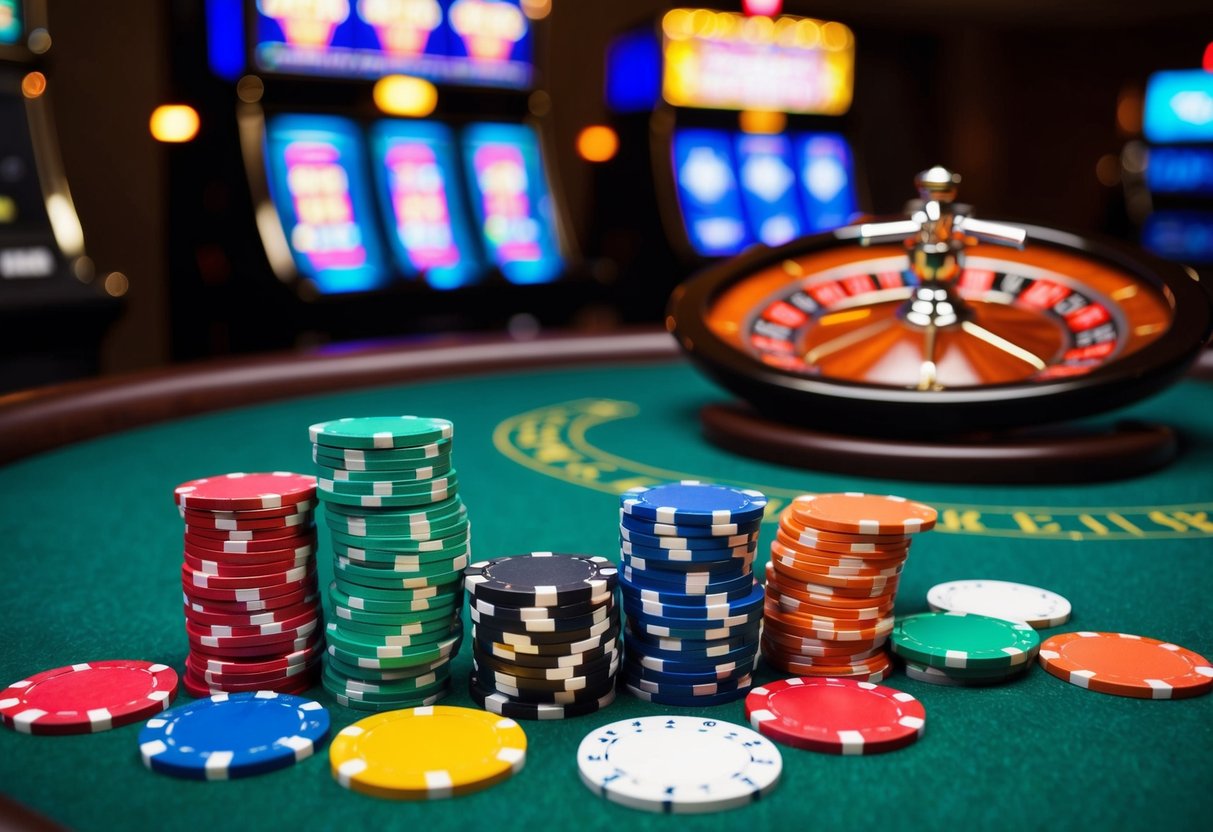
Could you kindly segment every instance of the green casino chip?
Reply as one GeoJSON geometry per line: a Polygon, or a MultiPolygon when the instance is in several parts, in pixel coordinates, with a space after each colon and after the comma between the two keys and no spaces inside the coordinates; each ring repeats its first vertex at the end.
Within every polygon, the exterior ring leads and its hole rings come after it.
{"type": "Polygon", "coordinates": [[[889,639],[893,651],[907,660],[947,670],[968,668],[977,669],[1009,668],[1031,661],[1039,650],[1041,638],[1030,625],[980,615],[952,612],[939,613],[929,612],[898,618],[889,639]]]}
{"type": "Polygon", "coordinates": [[[377,586],[369,586],[350,581],[340,574],[335,574],[333,582],[341,592],[351,596],[373,600],[392,602],[406,602],[417,598],[417,594],[436,589],[451,592],[458,588],[464,572],[460,570],[427,580],[423,585],[393,588],[385,588],[377,586]]]}
{"type": "Polygon", "coordinates": [[[469,520],[467,514],[463,512],[433,524],[423,525],[409,525],[385,522],[364,522],[359,518],[347,518],[339,516],[330,516],[326,518],[328,527],[334,531],[350,537],[363,538],[367,537],[422,542],[429,540],[448,538],[466,530],[469,520]]]}
{"type": "Polygon", "coordinates": [[[456,495],[442,501],[426,506],[411,508],[378,508],[339,504],[331,504],[325,507],[325,512],[353,517],[369,517],[407,524],[424,521],[433,523],[452,516],[464,509],[461,498],[456,495]]]}
{"type": "Polygon", "coordinates": [[[445,500],[448,492],[453,495],[458,485],[457,471],[452,468],[443,475],[419,480],[358,482],[360,481],[335,481],[321,478],[317,480],[318,493],[328,496],[352,497],[359,496],[404,497],[420,497],[440,493],[445,495],[434,500],[445,500]]]}
{"type": "Polygon", "coordinates": [[[369,638],[386,638],[390,636],[416,636],[429,635],[444,631],[448,632],[459,624],[459,613],[453,612],[442,618],[419,622],[407,622],[396,624],[369,623],[341,618],[332,620],[331,623],[337,624],[343,631],[360,634],[369,638]]]}
{"type": "MultiPolygon", "coordinates": [[[[334,575],[343,577],[356,584],[389,589],[431,585],[430,579],[448,575],[453,572],[461,573],[469,561],[469,554],[461,554],[453,559],[433,564],[424,564],[416,571],[406,571],[370,568],[355,564],[345,559],[339,558],[334,565],[334,575]]],[[[442,580],[437,583],[448,583],[442,580]]]]}
{"type": "Polygon", "coordinates": [[[350,470],[407,469],[451,459],[452,453],[452,443],[448,440],[440,442],[405,448],[359,450],[355,449],[343,449],[321,445],[313,445],[313,461],[331,468],[350,470]]]}
{"type": "Polygon", "coordinates": [[[420,698],[431,696],[450,686],[450,670],[440,677],[434,679],[434,673],[416,678],[429,680],[425,685],[411,687],[396,687],[380,686],[376,689],[366,689],[362,683],[349,684],[338,677],[327,667],[322,677],[323,686],[334,696],[342,695],[358,701],[394,704],[401,703],[400,707],[409,707],[408,702],[420,698]]]}
{"type": "Polygon", "coordinates": [[[392,670],[426,664],[451,656],[456,652],[462,640],[462,632],[458,631],[446,639],[430,644],[413,647],[383,647],[377,652],[373,648],[361,648],[357,651],[349,651],[337,643],[330,643],[327,648],[329,654],[344,662],[365,668],[392,670]]]}
{"type": "Polygon", "coordinates": [[[351,417],[315,424],[309,427],[310,440],[315,444],[333,448],[358,449],[412,448],[451,439],[453,435],[453,424],[446,419],[414,416],[351,417]]]}
{"type": "Polygon", "coordinates": [[[331,653],[325,655],[325,665],[332,667],[335,673],[348,679],[374,684],[398,681],[403,681],[436,672],[440,672],[445,668],[449,669],[451,661],[450,657],[439,658],[431,662],[425,662],[412,666],[395,669],[379,669],[364,667],[341,660],[331,653]]]}
{"type": "Polygon", "coordinates": [[[348,653],[366,658],[395,658],[415,650],[428,648],[450,638],[458,629],[458,623],[441,627],[437,631],[406,636],[400,635],[375,635],[347,630],[338,622],[330,622],[325,629],[326,638],[329,644],[348,653]]]}
{"type": "Polygon", "coordinates": [[[329,467],[321,463],[317,464],[316,473],[319,478],[336,482],[375,483],[391,482],[396,483],[416,482],[444,476],[451,470],[451,463],[449,459],[437,465],[427,464],[410,469],[400,469],[388,471],[353,471],[329,467]]]}
{"type": "Polygon", "coordinates": [[[336,553],[338,557],[343,557],[355,564],[372,568],[407,570],[414,569],[442,561],[448,561],[469,553],[469,545],[466,541],[454,548],[431,551],[410,552],[388,551],[376,549],[365,550],[342,545],[342,552],[336,553]]]}
{"type": "Polygon", "coordinates": [[[399,553],[439,552],[441,551],[454,552],[466,546],[470,535],[470,528],[455,532],[449,536],[427,540],[416,540],[400,537],[364,537],[342,533],[335,530],[331,530],[331,538],[334,544],[334,551],[340,554],[344,554],[352,559],[362,559],[338,550],[336,544],[360,550],[375,550],[399,553]]]}
{"type": "Polygon", "coordinates": [[[388,496],[374,495],[356,495],[337,492],[320,488],[317,493],[321,501],[328,505],[336,504],[372,508],[382,507],[393,508],[403,508],[427,505],[445,500],[454,495],[458,484],[453,470],[450,475],[442,480],[442,486],[435,485],[420,493],[414,494],[393,494],[388,496]]]}
{"type": "Polygon", "coordinates": [[[428,610],[408,612],[394,612],[382,613],[365,611],[334,604],[330,620],[344,624],[357,623],[382,627],[400,627],[449,619],[461,611],[461,607],[453,604],[444,605],[428,610]]]}

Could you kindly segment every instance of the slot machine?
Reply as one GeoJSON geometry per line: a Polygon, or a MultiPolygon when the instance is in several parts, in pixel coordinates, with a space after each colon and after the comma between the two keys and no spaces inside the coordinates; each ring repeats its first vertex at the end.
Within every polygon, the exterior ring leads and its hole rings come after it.
{"type": "Polygon", "coordinates": [[[854,87],[855,38],[843,23],[786,15],[770,15],[676,7],[657,20],[617,35],[606,52],[605,100],[620,138],[617,158],[598,167],[594,185],[598,203],[599,251],[636,279],[671,287],[676,277],[716,259],[735,255],[754,245],[773,246],[846,224],[859,211],[862,191],[847,117],[854,87]]]}
{"type": "Polygon", "coordinates": [[[37,0],[0,0],[0,392],[96,374],[99,368],[101,339],[120,311],[118,299],[127,289],[120,277],[95,284],[92,261],[85,254],[84,236],[60,157],[51,101],[53,78],[47,55],[51,46],[44,3],[37,0]]]}
{"type": "Polygon", "coordinates": [[[530,6],[517,0],[208,0],[203,20],[178,16],[177,27],[204,31],[206,42],[175,56],[178,77],[194,79],[193,96],[203,102],[203,132],[173,158],[174,352],[183,356],[440,331],[502,327],[513,315],[526,314],[545,322],[568,316],[591,289],[578,275],[578,253],[569,233],[561,193],[550,172],[546,119],[550,105],[535,58],[542,25],[527,16],[530,6]]]}

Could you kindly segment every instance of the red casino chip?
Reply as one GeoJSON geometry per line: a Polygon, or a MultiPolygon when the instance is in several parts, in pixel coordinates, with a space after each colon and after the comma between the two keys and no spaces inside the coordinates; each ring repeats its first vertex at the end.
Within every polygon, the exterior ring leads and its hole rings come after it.
{"type": "Polygon", "coordinates": [[[279,693],[294,694],[302,694],[314,685],[318,676],[317,670],[313,669],[310,673],[273,682],[233,683],[227,682],[216,684],[197,679],[188,672],[183,679],[182,684],[190,695],[199,698],[207,697],[222,693],[253,692],[260,690],[271,690],[279,693]]]}
{"type": "Polygon", "coordinates": [[[925,710],[919,701],[909,694],[878,684],[850,679],[799,677],[775,682],[752,689],[745,699],[746,718],[757,731],[775,741],[800,748],[835,754],[858,755],[886,752],[905,747],[915,742],[925,729],[925,710]]]}
{"type": "Polygon", "coordinates": [[[187,658],[188,663],[198,671],[226,674],[254,674],[301,667],[308,664],[320,656],[324,650],[322,642],[317,642],[299,650],[285,655],[262,657],[230,658],[192,654],[187,658]]]}
{"type": "Polygon", "coordinates": [[[227,554],[248,554],[282,552],[312,546],[315,542],[314,532],[308,527],[298,533],[290,536],[260,540],[223,540],[186,533],[184,539],[186,547],[196,552],[211,550],[227,554]]]}
{"type": "Polygon", "coordinates": [[[178,674],[169,666],[136,660],[108,660],[73,665],[45,671],[11,685],[0,694],[0,719],[11,728],[22,733],[53,735],[93,733],[141,721],[167,708],[178,691],[178,674]]]}
{"type": "Polygon", "coordinates": [[[315,497],[317,486],[315,477],[289,472],[271,472],[267,473],[231,473],[219,476],[197,479],[179,485],[174,492],[176,503],[186,509],[206,509],[216,511],[231,511],[273,509],[309,501],[315,497]]]}

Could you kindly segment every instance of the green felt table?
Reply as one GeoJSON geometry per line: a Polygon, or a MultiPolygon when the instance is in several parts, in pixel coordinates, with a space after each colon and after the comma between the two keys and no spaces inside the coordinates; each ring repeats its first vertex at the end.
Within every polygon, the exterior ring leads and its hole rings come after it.
{"type": "MultiPolygon", "coordinates": [[[[938,507],[940,527],[915,540],[896,601],[899,615],[924,610],[926,589],[944,580],[982,577],[1026,582],[1058,591],[1073,601],[1073,620],[1052,632],[1105,629],[1162,638],[1213,656],[1208,613],[1213,580],[1213,387],[1191,380],[1131,409],[1130,416],[1166,421],[1183,431],[1186,450],[1170,468],[1138,479],[1087,485],[989,486],[882,481],[780,467],[721,451],[700,438],[696,409],[723,394],[671,353],[569,363],[554,346],[551,365],[511,369],[498,362],[386,385],[337,389],[161,421],[48,450],[0,467],[0,525],[6,585],[0,597],[0,682],[73,662],[136,657],[182,668],[186,650],[180,595],[181,523],[171,498],[174,485],[198,476],[238,470],[311,470],[308,424],[342,416],[419,412],[453,419],[460,489],[474,523],[473,559],[540,550],[616,555],[618,491],[630,486],[687,477],[743,485],[766,491],[776,510],[797,493],[842,490],[897,493],[938,507]]],[[[525,769],[510,781],[470,796],[428,803],[382,801],[344,790],[330,775],[326,747],[289,770],[231,782],[187,782],[147,771],[139,761],[137,724],[94,735],[43,738],[0,729],[0,791],[58,822],[76,829],[400,829],[637,829],[925,827],[1190,828],[1206,823],[1213,805],[1213,696],[1183,701],[1143,701],[1084,691],[1034,668],[1022,679],[1003,686],[967,689],[929,686],[896,674],[888,683],[920,698],[928,713],[925,736],[905,751],[862,757],[838,757],[783,747],[783,782],[764,800],[726,814],[673,818],[622,808],[593,795],[579,781],[574,753],[583,735],[602,724],[639,715],[681,712],[743,724],[742,702],[702,710],[644,704],[623,693],[605,712],[565,721],[523,723],[530,744],[525,769]]],[[[359,718],[317,687],[312,694],[329,708],[335,731],[359,718]]],[[[318,567],[324,584],[333,570],[327,535],[322,529],[318,567]]],[[[456,678],[465,682],[472,660],[466,643],[454,663],[456,678]]],[[[445,703],[470,706],[463,683],[445,703]]],[[[779,677],[763,665],[760,682],[779,677]]]]}

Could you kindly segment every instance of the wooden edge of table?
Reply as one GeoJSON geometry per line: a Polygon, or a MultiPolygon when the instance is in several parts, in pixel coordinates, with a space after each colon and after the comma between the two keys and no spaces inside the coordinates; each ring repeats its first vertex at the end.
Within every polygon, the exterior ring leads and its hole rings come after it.
{"type": "Polygon", "coordinates": [[[0,464],[78,441],[157,422],[237,406],[353,388],[403,383],[418,380],[534,367],[675,359],[679,353],[674,339],[663,331],[647,329],[616,334],[566,334],[517,341],[502,337],[459,338],[362,349],[341,348],[240,359],[229,359],[146,371],[123,376],[87,380],[18,392],[0,397],[0,464]]]}

